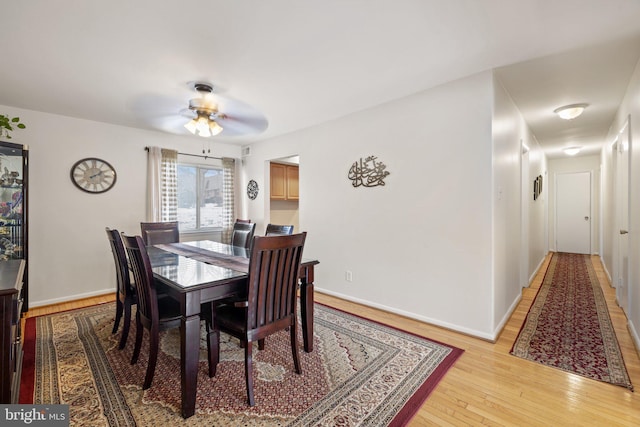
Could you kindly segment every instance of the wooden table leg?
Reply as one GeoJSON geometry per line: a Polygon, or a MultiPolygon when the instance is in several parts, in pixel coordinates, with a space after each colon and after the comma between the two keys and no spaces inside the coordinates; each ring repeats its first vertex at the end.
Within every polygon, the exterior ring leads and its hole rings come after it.
{"type": "Polygon", "coordinates": [[[191,417],[195,412],[195,406],[197,386],[197,379],[199,356],[200,332],[200,296],[198,292],[191,292],[186,294],[186,300],[182,305],[182,309],[183,313],[181,321],[181,382],[182,414],[183,418],[191,417]]]}
{"type": "Polygon", "coordinates": [[[304,273],[301,278],[301,286],[300,290],[301,302],[301,312],[304,349],[307,353],[313,351],[314,299],[314,286],[313,282],[314,278],[314,272],[313,265],[305,268],[304,273]]]}

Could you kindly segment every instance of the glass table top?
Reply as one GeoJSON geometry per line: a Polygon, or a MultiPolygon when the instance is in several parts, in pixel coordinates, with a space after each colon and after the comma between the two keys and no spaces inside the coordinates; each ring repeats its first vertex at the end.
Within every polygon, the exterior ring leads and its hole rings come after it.
{"type": "Polygon", "coordinates": [[[184,289],[204,285],[209,285],[216,282],[226,282],[233,279],[246,277],[248,274],[227,268],[213,265],[187,257],[174,254],[152,246],[146,248],[151,262],[153,273],[161,279],[179,287],[184,289]]]}

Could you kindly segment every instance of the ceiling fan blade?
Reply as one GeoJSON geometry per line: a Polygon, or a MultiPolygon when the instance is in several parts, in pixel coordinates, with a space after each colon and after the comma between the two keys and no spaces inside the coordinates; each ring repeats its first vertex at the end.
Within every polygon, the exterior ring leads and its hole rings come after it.
{"type": "Polygon", "coordinates": [[[222,136],[234,136],[258,134],[264,132],[268,126],[268,121],[263,117],[238,117],[225,115],[215,119],[224,130],[219,134],[222,136]]]}
{"type": "MultiPolygon", "coordinates": [[[[186,131],[183,126],[192,117],[181,115],[180,109],[184,107],[184,101],[170,97],[146,94],[135,99],[130,106],[131,111],[138,122],[143,124],[152,129],[160,130],[174,134],[182,134],[186,131]]],[[[187,108],[185,114],[192,113],[187,108]]]]}
{"type": "Polygon", "coordinates": [[[219,114],[214,118],[224,129],[221,135],[228,136],[232,136],[258,134],[264,132],[268,126],[268,121],[264,115],[254,107],[239,101],[229,98],[217,96],[219,114]]]}
{"type": "Polygon", "coordinates": [[[189,108],[185,108],[185,109],[180,110],[179,114],[186,119],[194,119],[197,117],[197,113],[193,110],[189,108]]]}

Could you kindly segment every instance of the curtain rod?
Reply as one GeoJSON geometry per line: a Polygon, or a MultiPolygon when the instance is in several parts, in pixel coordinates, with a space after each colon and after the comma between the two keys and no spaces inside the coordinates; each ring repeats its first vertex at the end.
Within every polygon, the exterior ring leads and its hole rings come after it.
{"type": "MultiPolygon", "coordinates": [[[[203,158],[206,159],[211,158],[209,159],[214,159],[223,160],[223,158],[219,157],[203,155],[196,154],[184,153],[178,152],[178,155],[190,156],[203,158]]],[[[145,151],[149,151],[149,146],[145,147],[145,151]]]]}

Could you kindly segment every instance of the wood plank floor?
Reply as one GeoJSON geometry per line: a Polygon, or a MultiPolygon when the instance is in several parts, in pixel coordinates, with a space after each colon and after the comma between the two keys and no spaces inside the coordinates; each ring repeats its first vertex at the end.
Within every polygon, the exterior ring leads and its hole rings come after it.
{"type": "MultiPolygon", "coordinates": [[[[632,392],[623,388],[588,379],[511,356],[509,352],[541,283],[550,257],[549,256],[531,286],[523,291],[522,299],[496,343],[489,342],[386,312],[342,300],[316,292],[316,301],[464,349],[465,352],[436,388],[411,422],[410,426],[640,426],[640,391],[632,392]]],[[[640,388],[640,359],[628,331],[626,317],[615,301],[615,290],[610,286],[598,257],[591,258],[606,297],[610,313],[631,379],[636,389],[640,388]]],[[[27,316],[36,316],[115,300],[114,294],[30,310],[27,316]]]]}

